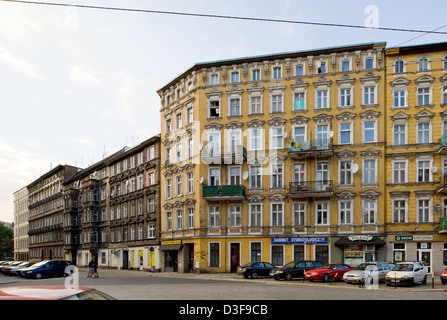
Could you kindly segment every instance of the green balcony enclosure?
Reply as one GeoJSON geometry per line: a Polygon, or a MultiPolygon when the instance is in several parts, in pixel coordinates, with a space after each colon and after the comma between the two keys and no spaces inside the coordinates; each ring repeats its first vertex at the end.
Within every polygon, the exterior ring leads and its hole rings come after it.
{"type": "Polygon", "coordinates": [[[212,201],[233,200],[241,200],[245,199],[245,187],[242,185],[221,185],[217,186],[202,186],[202,198],[212,201]]]}
{"type": "Polygon", "coordinates": [[[447,218],[445,217],[441,217],[440,220],[440,224],[439,233],[447,233],[447,218]]]}

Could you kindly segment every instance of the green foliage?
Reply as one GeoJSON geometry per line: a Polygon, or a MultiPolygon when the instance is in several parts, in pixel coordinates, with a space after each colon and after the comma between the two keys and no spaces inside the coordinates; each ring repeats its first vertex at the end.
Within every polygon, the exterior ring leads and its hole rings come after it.
{"type": "Polygon", "coordinates": [[[5,254],[10,257],[13,255],[13,230],[7,227],[2,223],[0,223],[0,260],[2,260],[5,254]]]}

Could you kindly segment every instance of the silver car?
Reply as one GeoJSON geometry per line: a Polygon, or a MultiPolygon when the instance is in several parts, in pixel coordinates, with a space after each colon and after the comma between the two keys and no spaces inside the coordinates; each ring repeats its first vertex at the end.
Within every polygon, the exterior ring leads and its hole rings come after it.
{"type": "Polygon", "coordinates": [[[391,271],[395,264],[391,262],[382,261],[384,262],[367,262],[363,263],[358,266],[353,270],[346,272],[343,277],[343,280],[348,283],[362,283],[373,284],[377,280],[381,282],[385,281],[385,277],[387,273],[391,271]]]}

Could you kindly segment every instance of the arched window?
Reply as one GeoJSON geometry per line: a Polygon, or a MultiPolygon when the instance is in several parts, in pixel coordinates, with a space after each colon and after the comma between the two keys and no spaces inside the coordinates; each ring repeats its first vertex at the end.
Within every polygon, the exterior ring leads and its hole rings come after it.
{"type": "Polygon", "coordinates": [[[404,71],[404,61],[402,60],[398,60],[395,62],[394,71],[396,73],[403,73],[404,71]]]}
{"type": "Polygon", "coordinates": [[[419,71],[424,71],[428,70],[428,59],[424,57],[419,60],[419,71]]]}

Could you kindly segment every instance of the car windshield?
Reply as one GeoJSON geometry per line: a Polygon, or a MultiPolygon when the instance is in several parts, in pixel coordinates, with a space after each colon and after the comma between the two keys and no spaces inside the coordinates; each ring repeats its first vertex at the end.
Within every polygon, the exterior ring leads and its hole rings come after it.
{"type": "Polygon", "coordinates": [[[113,297],[109,295],[94,289],[90,289],[92,290],[85,291],[62,299],[63,300],[117,300],[113,297]]]}
{"type": "Polygon", "coordinates": [[[19,266],[26,266],[30,263],[28,262],[23,262],[18,265],[19,266]]]}
{"type": "Polygon", "coordinates": [[[291,262],[287,263],[285,266],[284,264],[284,268],[290,268],[294,267],[295,263],[296,262],[291,262]]]}
{"type": "Polygon", "coordinates": [[[43,265],[47,263],[49,261],[42,261],[37,263],[33,265],[31,266],[33,267],[38,267],[43,265]]]}
{"type": "Polygon", "coordinates": [[[320,267],[322,269],[331,269],[336,265],[332,264],[328,263],[329,264],[325,264],[320,267]]]}
{"type": "Polygon", "coordinates": [[[373,266],[374,268],[374,265],[365,263],[363,263],[359,265],[355,268],[355,270],[359,270],[363,271],[367,269],[369,266],[373,266]]]}
{"type": "Polygon", "coordinates": [[[408,264],[402,263],[400,264],[396,264],[392,270],[395,271],[413,271],[413,264],[408,264]]]}
{"type": "Polygon", "coordinates": [[[375,265],[367,265],[365,269],[365,271],[373,271],[375,267],[375,265]]]}

